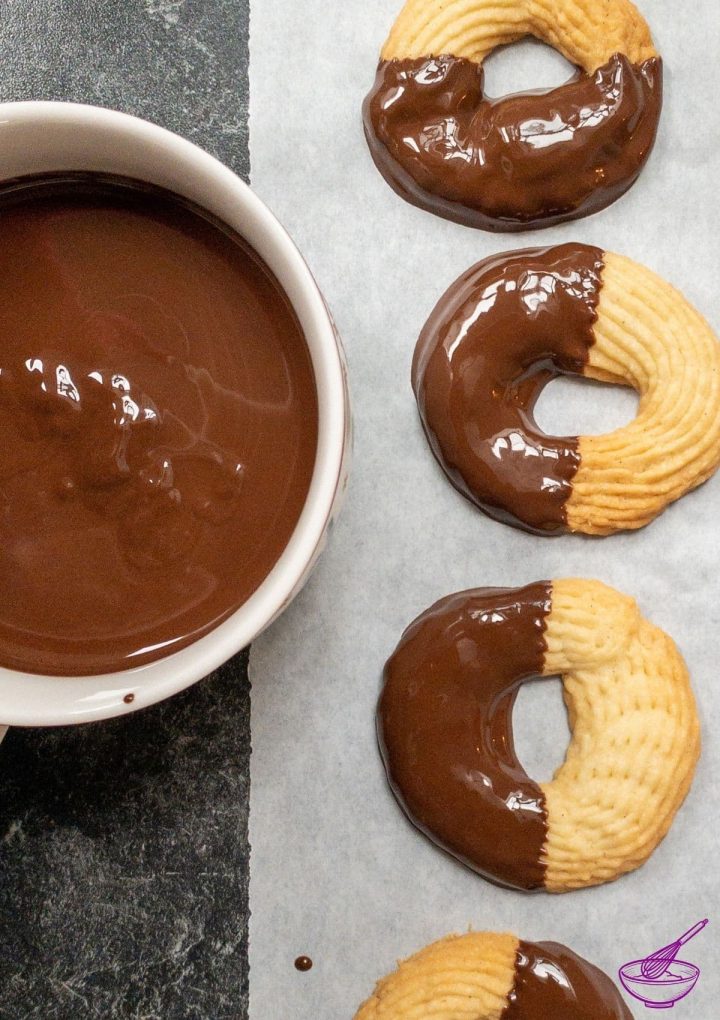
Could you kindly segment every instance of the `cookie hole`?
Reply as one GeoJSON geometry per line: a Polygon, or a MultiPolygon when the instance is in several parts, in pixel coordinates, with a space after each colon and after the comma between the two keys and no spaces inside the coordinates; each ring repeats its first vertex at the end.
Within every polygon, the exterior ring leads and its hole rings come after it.
{"type": "Polygon", "coordinates": [[[517,755],[527,773],[537,782],[547,782],[551,780],[555,771],[564,761],[570,738],[570,731],[565,707],[562,696],[562,683],[559,676],[534,680],[523,685],[518,694],[513,713],[513,728],[517,755]]]}
{"type": "Polygon", "coordinates": [[[527,38],[496,50],[484,61],[485,77],[485,91],[488,96],[497,98],[518,92],[539,91],[549,90],[565,83],[575,74],[576,68],[558,52],[548,45],[532,38],[527,38]]]}
{"type": "Polygon", "coordinates": [[[542,392],[536,405],[534,414],[537,424],[546,434],[558,436],[593,435],[607,433],[627,425],[637,416],[639,401],[637,393],[632,388],[611,385],[574,377],[561,377],[552,381],[542,392]]]}

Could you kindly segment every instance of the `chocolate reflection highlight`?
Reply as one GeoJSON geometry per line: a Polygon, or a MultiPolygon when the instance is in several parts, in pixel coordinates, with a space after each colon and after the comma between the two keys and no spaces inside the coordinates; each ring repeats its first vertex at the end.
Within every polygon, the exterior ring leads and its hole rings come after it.
{"type": "Polygon", "coordinates": [[[520,684],[542,673],[546,645],[544,635],[551,604],[551,582],[539,582],[520,589],[483,588],[452,595],[435,604],[410,625],[387,663],[377,717],[379,742],[391,788],[410,820],[432,840],[477,872],[502,884],[528,890],[542,887],[545,873],[542,852],[548,830],[544,796],[539,786],[526,774],[515,753],[512,728],[512,711],[520,684]]]}
{"type": "Polygon", "coordinates": [[[518,947],[514,985],[507,1006],[501,1016],[501,1020],[587,1020],[632,1020],[632,1016],[611,979],[602,971],[563,945],[551,942],[533,943],[520,940],[518,947]]]}
{"type": "Polygon", "coordinates": [[[363,110],[366,137],[376,166],[395,191],[412,204],[459,223],[494,231],[514,231],[542,227],[587,215],[608,206],[632,186],[647,161],[655,140],[662,102],[662,60],[655,56],[636,65],[619,52],[590,74],[579,69],[569,82],[552,90],[512,94],[494,100],[484,93],[484,67],[468,59],[444,55],[381,62],[363,110]]]}
{"type": "Polygon", "coordinates": [[[472,267],[451,286],[434,309],[419,338],[413,359],[412,382],[423,427],[437,460],[455,487],[491,517],[542,535],[566,530],[566,505],[579,464],[578,437],[550,437],[537,428],[532,412],[544,385],[561,374],[582,375],[594,337],[604,255],[600,248],[573,243],[551,248],[528,249],[493,256],[472,267]]]}

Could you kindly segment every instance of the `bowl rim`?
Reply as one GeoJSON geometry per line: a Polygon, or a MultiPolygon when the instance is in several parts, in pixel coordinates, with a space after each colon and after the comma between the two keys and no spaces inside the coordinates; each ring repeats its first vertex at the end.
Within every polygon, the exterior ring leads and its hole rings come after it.
{"type": "MultiPolygon", "coordinates": [[[[0,723],[21,726],[58,726],[104,719],[136,711],[176,694],[212,672],[255,639],[283,611],[304,582],[318,552],[331,519],[343,476],[349,426],[349,399],[343,351],[330,311],[308,266],[289,234],[262,200],[227,166],[191,141],[146,120],[122,112],[85,104],[51,101],[24,101],[0,104],[0,134],[20,126],[38,129],[82,130],[101,134],[109,141],[140,146],[147,156],[181,167],[185,179],[202,180],[208,189],[218,189],[236,209],[243,226],[229,224],[255,248],[277,277],[299,317],[312,359],[318,401],[319,423],[315,465],[303,510],[285,549],[268,576],[244,604],[210,632],[184,648],[145,665],[111,673],[85,677],[44,676],[0,667],[0,723]],[[134,695],[131,704],[123,700],[128,694],[134,695]]],[[[4,169],[0,157],[0,180],[13,179],[4,169]]]]}

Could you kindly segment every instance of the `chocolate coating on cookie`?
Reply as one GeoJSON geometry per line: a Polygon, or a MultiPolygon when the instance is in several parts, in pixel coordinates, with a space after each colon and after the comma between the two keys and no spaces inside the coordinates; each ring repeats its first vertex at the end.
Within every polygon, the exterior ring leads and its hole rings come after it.
{"type": "Polygon", "coordinates": [[[653,147],[662,103],[662,60],[656,56],[636,64],[619,52],[591,74],[578,70],[570,82],[548,91],[519,93],[492,100],[484,92],[484,67],[472,60],[447,55],[380,61],[373,87],[364,104],[365,133],[375,164],[394,190],[411,203],[459,223],[494,231],[518,231],[574,219],[603,209],[622,195],[635,182],[653,147]]]}
{"type": "Polygon", "coordinates": [[[611,979],[602,971],[561,944],[549,942],[537,943],[519,941],[514,984],[508,1005],[502,1014],[501,1020],[587,1020],[632,1020],[632,1016],[611,979]]]}
{"type": "Polygon", "coordinates": [[[542,887],[545,873],[542,852],[548,830],[543,791],[524,771],[515,753],[512,730],[512,711],[519,685],[542,672],[545,649],[545,621],[551,606],[551,583],[539,582],[520,589],[482,588],[449,596],[436,604],[409,626],[385,668],[385,680],[377,717],[380,746],[392,791],[413,823],[444,849],[478,872],[502,884],[527,890],[542,887]]]}
{"type": "Polygon", "coordinates": [[[443,296],[420,334],[413,361],[412,381],[423,426],[436,457],[455,487],[490,516],[537,533],[550,534],[566,530],[566,505],[580,462],[577,437],[550,437],[539,430],[532,415],[535,404],[546,383],[562,374],[581,375],[593,342],[604,255],[599,248],[573,243],[551,248],[535,248],[492,256],[469,269],[443,296]]]}

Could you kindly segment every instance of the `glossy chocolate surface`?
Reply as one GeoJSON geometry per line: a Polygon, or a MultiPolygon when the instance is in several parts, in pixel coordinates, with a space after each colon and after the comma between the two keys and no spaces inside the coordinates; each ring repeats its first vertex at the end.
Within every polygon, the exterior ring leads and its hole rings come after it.
{"type": "Polygon", "coordinates": [[[154,660],[197,639],[239,607],[267,576],[291,537],[307,493],[316,456],[317,402],[310,356],[295,313],[271,272],[241,239],[200,211],[157,189],[79,176],[7,187],[0,195],[0,651],[0,665],[31,672],[78,675],[122,669],[154,660]]]}
{"type": "Polygon", "coordinates": [[[545,870],[541,857],[547,831],[544,796],[538,785],[527,776],[515,753],[512,729],[512,710],[520,684],[541,674],[546,646],[544,633],[551,602],[551,583],[541,582],[518,589],[478,589],[451,595],[435,604],[409,626],[386,666],[377,719],[379,742],[392,790],[412,822],[435,842],[476,871],[502,884],[522,889],[534,889],[543,885],[545,870]]]}
{"type": "Polygon", "coordinates": [[[528,249],[493,256],[472,267],[450,287],[433,311],[418,340],[413,361],[412,381],[423,426],[435,456],[454,486],[490,516],[540,534],[552,534],[566,530],[565,506],[579,465],[578,437],[551,437],[539,430],[532,413],[544,385],[561,374],[581,375],[594,339],[593,329],[601,285],[602,250],[574,242],[551,248],[528,249]]]}
{"type": "Polygon", "coordinates": [[[515,982],[508,1005],[502,1014],[501,1020],[632,1020],[632,1016],[615,985],[605,973],[564,946],[553,942],[533,943],[520,941],[516,965],[515,982]]]}
{"type": "Polygon", "coordinates": [[[662,102],[662,61],[656,57],[635,66],[625,55],[617,54],[591,75],[580,71],[565,85],[548,91],[515,94],[492,100],[485,95],[483,66],[467,59],[443,56],[381,62],[363,110],[366,136],[376,165],[391,186],[409,202],[449,219],[493,231],[525,230],[573,219],[600,210],[619,198],[635,181],[653,148],[662,102]]]}

